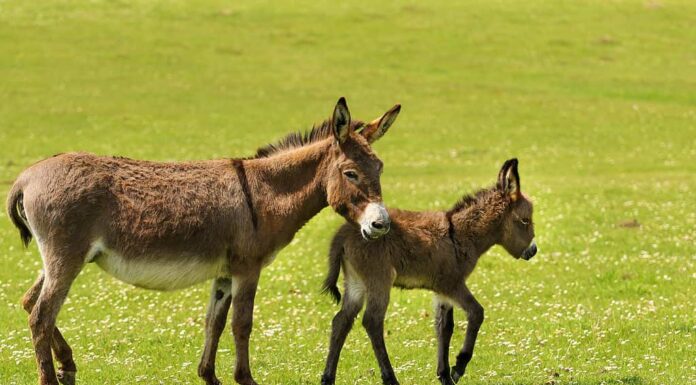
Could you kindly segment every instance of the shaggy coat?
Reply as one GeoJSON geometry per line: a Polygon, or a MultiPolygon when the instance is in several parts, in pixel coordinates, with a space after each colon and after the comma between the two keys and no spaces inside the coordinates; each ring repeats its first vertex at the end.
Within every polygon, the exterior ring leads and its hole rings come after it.
{"type": "Polygon", "coordinates": [[[339,303],[341,295],[336,285],[341,267],[345,277],[345,293],[342,308],[334,318],[328,356],[322,384],[333,384],[341,348],[356,316],[367,299],[363,323],[371,340],[385,384],[398,384],[388,357],[383,337],[383,321],[389,300],[390,288],[394,286],[406,289],[425,289],[435,292],[437,302],[436,327],[439,342],[437,375],[442,384],[450,385],[461,377],[472,355],[478,330],[483,320],[483,309],[466,286],[466,279],[472,273],[480,256],[495,244],[501,245],[515,258],[530,259],[536,252],[532,219],[532,203],[520,192],[516,158],[503,164],[496,186],[463,198],[451,210],[444,212],[418,212],[393,209],[388,210],[391,221],[391,232],[378,240],[364,241],[351,223],[343,225],[334,236],[329,255],[329,271],[323,288],[339,303]],[[468,313],[469,319],[465,343],[450,374],[448,359],[448,350],[453,328],[452,304],[458,305],[468,313]]]}

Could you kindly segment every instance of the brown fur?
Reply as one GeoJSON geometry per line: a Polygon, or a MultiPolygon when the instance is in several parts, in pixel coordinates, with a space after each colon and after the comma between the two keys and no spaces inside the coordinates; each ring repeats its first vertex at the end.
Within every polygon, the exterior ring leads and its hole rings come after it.
{"type": "Polygon", "coordinates": [[[345,296],[342,308],[334,319],[329,353],[322,383],[333,384],[339,354],[353,319],[362,306],[365,296],[367,303],[363,323],[371,339],[385,384],[397,384],[383,341],[383,323],[391,285],[407,289],[418,288],[433,291],[438,299],[436,322],[440,345],[438,364],[438,375],[442,384],[451,384],[447,354],[453,327],[451,302],[461,307],[470,315],[466,341],[451,375],[456,379],[463,374],[466,365],[471,357],[478,329],[483,320],[483,309],[468,290],[465,281],[474,269],[480,256],[495,244],[502,245],[513,257],[529,259],[534,252],[527,251],[534,237],[532,218],[532,204],[519,190],[519,176],[517,172],[517,159],[506,162],[501,171],[497,186],[463,198],[448,212],[417,212],[394,209],[389,210],[392,226],[391,232],[380,239],[368,242],[359,237],[354,227],[349,224],[343,225],[333,238],[329,255],[329,272],[323,287],[338,301],[341,297],[336,285],[341,266],[345,276],[345,296]]]}
{"type": "MultiPolygon", "coordinates": [[[[333,117],[299,141],[292,139],[260,151],[256,158],[172,163],[162,163],[80,153],[63,154],[38,162],[21,173],[10,191],[7,208],[25,243],[35,236],[45,265],[41,276],[25,296],[23,303],[29,314],[41,385],[74,384],[76,370],[70,349],[55,325],[56,317],[72,283],[86,263],[95,262],[121,279],[143,287],[165,290],[183,287],[205,279],[215,278],[206,325],[206,342],[198,374],[209,384],[220,384],[214,373],[215,352],[230,304],[234,306],[232,325],[236,348],[235,380],[242,384],[253,385],[248,358],[248,345],[252,324],[253,303],[260,271],[308,220],[329,204],[352,222],[357,221],[368,202],[381,202],[380,175],[382,164],[368,145],[377,135],[355,133],[345,101],[342,97],[335,108],[333,117]],[[347,168],[361,175],[359,181],[350,181],[343,173],[347,168]],[[51,346],[62,367],[55,373],[51,354],[51,346]]],[[[395,114],[392,110],[386,114],[392,122],[395,114]]]]}

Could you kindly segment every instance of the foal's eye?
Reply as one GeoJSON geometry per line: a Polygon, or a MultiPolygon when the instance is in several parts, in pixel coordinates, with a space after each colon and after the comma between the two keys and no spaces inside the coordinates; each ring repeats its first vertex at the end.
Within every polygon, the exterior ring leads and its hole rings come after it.
{"type": "Polygon", "coordinates": [[[348,170],[343,172],[343,174],[349,179],[353,181],[357,181],[358,179],[358,175],[355,171],[351,170],[348,170]]]}
{"type": "Polygon", "coordinates": [[[526,226],[530,224],[530,220],[526,218],[522,218],[521,220],[520,218],[520,222],[524,225],[526,226]]]}

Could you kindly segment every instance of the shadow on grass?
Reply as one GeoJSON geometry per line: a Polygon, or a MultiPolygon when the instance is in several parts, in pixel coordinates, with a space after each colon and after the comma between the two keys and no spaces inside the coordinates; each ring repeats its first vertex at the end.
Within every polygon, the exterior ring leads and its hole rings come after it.
{"type": "Polygon", "coordinates": [[[579,385],[645,385],[646,383],[641,377],[637,376],[626,376],[628,377],[610,378],[603,378],[596,380],[582,380],[576,383],[579,385]]]}
{"type": "MultiPolygon", "coordinates": [[[[542,383],[546,385],[647,385],[648,383],[638,376],[626,376],[622,377],[604,377],[593,379],[576,379],[572,380],[564,379],[553,379],[542,383]]],[[[538,385],[538,382],[513,381],[496,382],[497,385],[538,385]]]]}

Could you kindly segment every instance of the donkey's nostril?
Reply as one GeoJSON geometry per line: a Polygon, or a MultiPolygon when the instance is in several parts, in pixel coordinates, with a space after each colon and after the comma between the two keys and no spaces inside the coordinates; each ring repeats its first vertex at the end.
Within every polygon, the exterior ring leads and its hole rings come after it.
{"type": "Polygon", "coordinates": [[[534,242],[529,248],[524,251],[523,256],[525,260],[528,260],[535,256],[538,250],[536,245],[534,242]]]}
{"type": "Polygon", "coordinates": [[[385,226],[384,222],[380,221],[373,221],[371,224],[371,226],[375,229],[380,230],[385,228],[385,226]]]}

